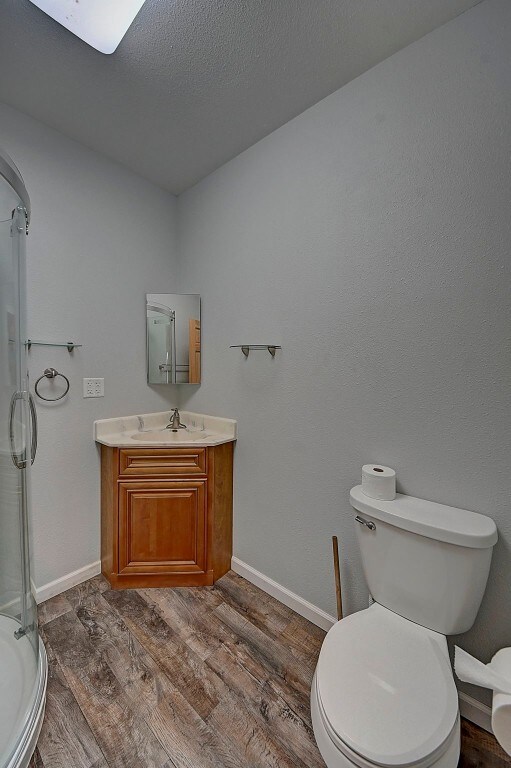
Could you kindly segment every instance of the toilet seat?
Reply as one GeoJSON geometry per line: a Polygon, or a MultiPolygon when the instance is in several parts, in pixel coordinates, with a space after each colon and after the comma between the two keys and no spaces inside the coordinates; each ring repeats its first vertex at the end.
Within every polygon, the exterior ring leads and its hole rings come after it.
{"type": "Polygon", "coordinates": [[[314,693],[322,723],[332,742],[351,762],[364,768],[374,765],[390,768],[433,765],[448,748],[458,725],[458,700],[444,636],[407,620],[375,603],[370,608],[351,615],[334,625],[325,638],[316,669],[314,693]]]}

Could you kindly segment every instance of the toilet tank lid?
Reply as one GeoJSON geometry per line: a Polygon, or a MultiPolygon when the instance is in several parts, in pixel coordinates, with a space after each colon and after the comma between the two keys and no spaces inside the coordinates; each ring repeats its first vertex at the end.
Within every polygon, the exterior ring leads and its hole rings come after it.
{"type": "Polygon", "coordinates": [[[494,520],[484,515],[398,493],[395,499],[390,501],[371,498],[364,493],[360,484],[350,490],[350,504],[358,511],[397,527],[429,538],[461,546],[476,548],[485,548],[494,546],[498,538],[497,529],[494,520]]]}

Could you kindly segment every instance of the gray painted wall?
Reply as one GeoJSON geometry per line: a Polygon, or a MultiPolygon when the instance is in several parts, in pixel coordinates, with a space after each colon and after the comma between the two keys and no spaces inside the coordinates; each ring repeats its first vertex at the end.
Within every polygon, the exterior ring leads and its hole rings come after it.
{"type": "Polygon", "coordinates": [[[511,644],[509,465],[509,328],[510,245],[511,5],[507,0],[487,0],[369,71],[230,162],[178,198],[180,290],[203,294],[203,385],[182,395],[182,406],[239,420],[235,488],[235,555],[328,612],[335,613],[330,536],[337,533],[342,545],[342,574],[346,608],[349,612],[365,607],[367,599],[348,498],[349,488],[358,482],[361,464],[374,460],[396,468],[401,492],[492,515],[501,531],[486,597],[475,626],[460,643],[486,661],[497,648],[511,644]],[[283,344],[274,361],[264,352],[253,352],[247,360],[228,345],[248,342],[283,344]]]}
{"type": "Polygon", "coordinates": [[[99,454],[92,438],[92,420],[131,413],[163,410],[172,403],[176,393],[164,387],[147,388],[145,365],[145,293],[157,290],[175,291],[175,197],[129,171],[5,105],[0,105],[0,145],[12,156],[22,173],[31,196],[33,213],[28,242],[28,327],[31,338],[82,342],[83,347],[70,355],[66,349],[32,348],[29,359],[32,382],[50,365],[68,375],[72,387],[66,400],[54,405],[38,402],[40,431],[38,455],[32,473],[35,547],[35,582],[38,587],[99,559],[99,454]],[[101,399],[82,399],[82,377],[105,377],[105,397],[101,399]]]}

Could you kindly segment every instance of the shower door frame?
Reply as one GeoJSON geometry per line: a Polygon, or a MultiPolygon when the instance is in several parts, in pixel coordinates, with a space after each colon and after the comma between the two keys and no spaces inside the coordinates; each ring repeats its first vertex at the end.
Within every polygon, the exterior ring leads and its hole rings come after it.
{"type": "Polygon", "coordinates": [[[31,439],[33,424],[31,420],[31,414],[26,344],[26,246],[31,210],[29,195],[22,178],[8,155],[0,151],[0,175],[15,193],[19,201],[13,213],[11,227],[13,247],[17,249],[17,275],[18,279],[17,318],[18,333],[17,366],[19,377],[16,383],[17,389],[12,398],[12,405],[23,410],[22,420],[28,426],[25,443],[21,454],[14,451],[11,439],[11,455],[14,463],[21,476],[19,480],[21,496],[19,509],[20,517],[21,580],[22,584],[20,628],[14,635],[18,638],[27,635],[36,656],[37,668],[34,685],[32,706],[24,722],[20,722],[18,740],[6,763],[0,768],[26,768],[34,751],[44,716],[48,672],[47,655],[37,628],[37,614],[35,597],[32,592],[29,532],[30,499],[28,471],[35,455],[35,445],[31,439]]]}
{"type": "Polygon", "coordinates": [[[0,176],[2,176],[16,193],[22,202],[27,216],[27,229],[30,222],[31,208],[28,192],[22,179],[8,159],[0,153],[0,176]]]}
{"type": "Polygon", "coordinates": [[[19,511],[21,570],[22,589],[21,600],[21,626],[15,634],[17,639],[26,634],[38,652],[37,613],[35,596],[32,592],[29,523],[30,502],[29,481],[30,466],[34,463],[37,447],[37,418],[34,400],[29,390],[29,381],[27,361],[25,317],[26,257],[25,239],[28,233],[29,215],[23,199],[12,214],[11,236],[16,254],[18,297],[17,305],[18,315],[18,331],[17,368],[19,372],[18,387],[12,396],[11,401],[9,425],[9,436],[12,461],[19,475],[20,498],[19,511]],[[14,438],[13,424],[18,407],[21,411],[22,421],[26,428],[25,439],[21,452],[17,451],[14,438]]]}

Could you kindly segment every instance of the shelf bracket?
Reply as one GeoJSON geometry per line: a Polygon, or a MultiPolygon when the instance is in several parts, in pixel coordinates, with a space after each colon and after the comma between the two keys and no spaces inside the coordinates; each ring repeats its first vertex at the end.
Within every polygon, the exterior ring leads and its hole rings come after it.
{"type": "Polygon", "coordinates": [[[269,344],[263,344],[261,345],[231,345],[230,349],[231,348],[236,348],[240,349],[245,357],[248,358],[250,350],[267,350],[274,359],[277,349],[281,349],[281,346],[277,345],[269,344]]]}
{"type": "Polygon", "coordinates": [[[73,352],[75,348],[81,347],[82,345],[71,341],[63,342],[51,342],[39,341],[28,339],[25,344],[29,352],[32,346],[44,346],[59,347],[63,347],[67,348],[68,352],[71,353],[73,352]]]}

